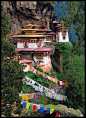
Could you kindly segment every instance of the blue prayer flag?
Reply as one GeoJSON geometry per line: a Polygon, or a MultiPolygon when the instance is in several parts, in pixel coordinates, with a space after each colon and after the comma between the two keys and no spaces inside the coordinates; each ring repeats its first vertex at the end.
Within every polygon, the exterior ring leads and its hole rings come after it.
{"type": "Polygon", "coordinates": [[[53,95],[54,94],[50,93],[50,97],[52,100],[53,95]]]}
{"type": "Polygon", "coordinates": [[[36,96],[38,96],[38,93],[36,93],[36,96]]]}
{"type": "Polygon", "coordinates": [[[61,92],[61,88],[62,89],[61,87],[58,91],[59,92],[61,92]]]}
{"type": "Polygon", "coordinates": [[[40,108],[39,112],[43,113],[44,109],[44,107],[40,107],[40,108]]]}
{"type": "Polygon", "coordinates": [[[50,110],[50,108],[47,108],[47,112],[45,113],[49,114],[50,110]]]}
{"type": "Polygon", "coordinates": [[[55,99],[57,100],[57,95],[56,93],[55,99]]]}
{"type": "Polygon", "coordinates": [[[67,90],[67,88],[66,88],[62,91],[66,92],[67,90]]]}
{"type": "Polygon", "coordinates": [[[24,102],[23,103],[23,108],[26,108],[26,104],[28,103],[24,102]]]}

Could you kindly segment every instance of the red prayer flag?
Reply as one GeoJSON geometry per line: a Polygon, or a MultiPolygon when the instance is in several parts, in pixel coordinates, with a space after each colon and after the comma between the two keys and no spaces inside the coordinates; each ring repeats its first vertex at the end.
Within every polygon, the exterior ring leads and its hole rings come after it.
{"type": "Polygon", "coordinates": [[[16,103],[17,106],[19,103],[16,103]]]}
{"type": "Polygon", "coordinates": [[[34,93],[34,98],[36,98],[36,93],[34,93]]]}
{"type": "Polygon", "coordinates": [[[35,111],[37,106],[35,105],[33,105],[33,110],[35,111]]]}
{"type": "Polygon", "coordinates": [[[56,111],[56,118],[59,114],[58,111],[57,113],[56,111]]]}

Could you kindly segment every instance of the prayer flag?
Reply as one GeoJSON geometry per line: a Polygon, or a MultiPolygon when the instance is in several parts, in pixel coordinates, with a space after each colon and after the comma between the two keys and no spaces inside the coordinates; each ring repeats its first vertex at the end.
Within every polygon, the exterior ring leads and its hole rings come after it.
{"type": "Polygon", "coordinates": [[[55,79],[53,77],[53,82],[55,82],[55,79]]]}
{"type": "Polygon", "coordinates": [[[27,103],[26,108],[27,109],[29,109],[30,105],[31,104],[27,103]]]}
{"type": "Polygon", "coordinates": [[[61,95],[59,93],[59,99],[61,102],[61,95]]]}
{"type": "Polygon", "coordinates": [[[66,96],[64,96],[64,101],[66,101],[66,96]]]}
{"type": "Polygon", "coordinates": [[[53,78],[51,76],[51,81],[53,81],[53,78]]]}
{"type": "Polygon", "coordinates": [[[61,92],[61,89],[63,88],[59,88],[58,92],[61,92]]]}
{"type": "Polygon", "coordinates": [[[50,92],[48,92],[48,97],[50,97],[50,92]]]}
{"type": "Polygon", "coordinates": [[[28,100],[28,93],[26,96],[26,100],[28,100]]]}
{"type": "Polygon", "coordinates": [[[48,76],[48,79],[51,80],[51,78],[52,77],[48,76]]]}
{"type": "Polygon", "coordinates": [[[66,88],[62,91],[66,92],[67,90],[67,88],[66,88]]]}
{"type": "Polygon", "coordinates": [[[52,100],[53,95],[54,94],[50,93],[50,97],[52,100]]]}
{"type": "Polygon", "coordinates": [[[57,100],[57,93],[55,99],[57,100]]]}
{"type": "Polygon", "coordinates": [[[39,112],[43,113],[44,109],[44,107],[40,107],[40,108],[39,112]]]}
{"type": "Polygon", "coordinates": [[[38,96],[38,93],[36,93],[36,96],[38,96]]]}
{"type": "Polygon", "coordinates": [[[25,95],[22,95],[22,101],[25,100],[25,95]]]}
{"type": "Polygon", "coordinates": [[[40,71],[37,70],[37,74],[40,75],[40,71]]]}
{"type": "Polygon", "coordinates": [[[33,72],[34,71],[34,67],[32,67],[31,71],[33,72]]]}
{"type": "Polygon", "coordinates": [[[48,97],[48,92],[46,90],[46,97],[48,97]]]}
{"type": "Polygon", "coordinates": [[[55,80],[56,85],[58,80],[56,79],[55,79],[55,80]]]}
{"type": "Polygon", "coordinates": [[[54,110],[52,107],[50,110],[50,114],[52,114],[54,110]]]}
{"type": "Polygon", "coordinates": [[[35,111],[37,106],[35,105],[33,105],[33,111],[35,111]]]}
{"type": "Polygon", "coordinates": [[[49,114],[50,110],[50,108],[47,108],[47,112],[45,113],[49,114]]]}
{"type": "Polygon", "coordinates": [[[48,75],[45,75],[45,78],[48,78],[48,75]]]}
{"type": "Polygon", "coordinates": [[[40,106],[38,104],[37,109],[40,109],[40,106]]]}
{"type": "Polygon", "coordinates": [[[53,93],[53,99],[55,99],[55,93],[53,93]]]}
{"type": "Polygon", "coordinates": [[[33,110],[33,106],[34,105],[30,104],[30,110],[33,110]]]}
{"type": "Polygon", "coordinates": [[[26,108],[26,104],[28,103],[24,102],[23,103],[23,108],[26,108]]]}
{"type": "Polygon", "coordinates": [[[31,94],[28,94],[28,99],[31,99],[31,94]]]}
{"type": "Polygon", "coordinates": [[[31,94],[31,99],[35,98],[34,97],[34,94],[31,94]]]}
{"type": "Polygon", "coordinates": [[[36,93],[34,93],[34,98],[36,98],[36,93]]]}
{"type": "Polygon", "coordinates": [[[57,113],[56,111],[56,118],[59,114],[58,111],[57,113]]]}
{"type": "Polygon", "coordinates": [[[57,96],[57,100],[59,100],[59,93],[57,96]]]}

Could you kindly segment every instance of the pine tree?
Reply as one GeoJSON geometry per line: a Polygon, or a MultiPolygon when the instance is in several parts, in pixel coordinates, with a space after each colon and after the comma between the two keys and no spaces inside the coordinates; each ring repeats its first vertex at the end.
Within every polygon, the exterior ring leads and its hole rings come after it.
{"type": "Polygon", "coordinates": [[[21,91],[23,83],[22,82],[23,77],[24,79],[24,74],[22,65],[19,65],[17,61],[15,60],[14,59],[17,54],[15,50],[15,49],[14,45],[9,42],[6,38],[6,36],[9,32],[10,31],[9,20],[6,15],[2,13],[3,11],[3,7],[1,4],[1,85],[3,89],[1,95],[1,102],[2,100],[5,104],[1,106],[2,111],[1,112],[8,117],[11,117],[11,113],[13,109],[12,106],[12,105],[14,102],[18,102],[19,104],[16,106],[19,108],[16,108],[20,110],[18,111],[19,115],[21,113],[22,105],[20,103],[21,103],[21,99],[19,97],[19,92],[21,91]]]}
{"type": "Polygon", "coordinates": [[[85,80],[84,82],[85,72],[84,67],[81,60],[84,57],[76,55],[75,55],[73,51],[73,46],[68,43],[61,43],[60,45],[60,49],[63,53],[63,72],[60,73],[60,77],[62,80],[63,81],[67,82],[68,84],[67,92],[64,94],[66,94],[68,99],[64,104],[68,106],[68,107],[72,107],[76,109],[80,109],[83,114],[85,114],[84,110],[85,108],[85,80]]]}

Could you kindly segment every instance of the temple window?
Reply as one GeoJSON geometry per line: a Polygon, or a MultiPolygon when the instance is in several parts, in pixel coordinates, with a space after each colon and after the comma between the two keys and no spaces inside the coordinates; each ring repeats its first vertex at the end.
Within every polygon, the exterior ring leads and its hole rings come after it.
{"type": "Polygon", "coordinates": [[[63,40],[65,40],[65,36],[63,36],[63,40]]]}
{"type": "Polygon", "coordinates": [[[26,41],[24,41],[24,47],[28,47],[28,42],[26,41]]]}
{"type": "Polygon", "coordinates": [[[43,54],[36,54],[36,58],[39,59],[43,59],[43,54]]]}

